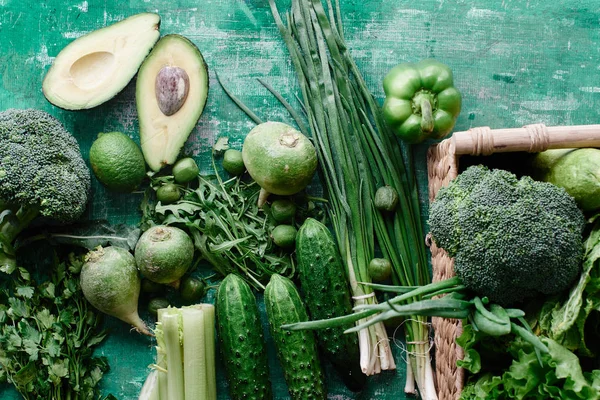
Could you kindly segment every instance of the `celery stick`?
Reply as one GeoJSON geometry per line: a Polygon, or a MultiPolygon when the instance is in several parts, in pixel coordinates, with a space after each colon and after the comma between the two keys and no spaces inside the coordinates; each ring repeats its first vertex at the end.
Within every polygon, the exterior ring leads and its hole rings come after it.
{"type": "Polygon", "coordinates": [[[174,312],[166,313],[162,316],[162,326],[166,348],[167,360],[168,394],[168,400],[185,400],[184,389],[184,378],[182,356],[182,350],[179,337],[180,323],[180,316],[178,310],[174,310],[174,312]]]}
{"type": "Polygon", "coordinates": [[[159,396],[158,379],[158,374],[161,373],[157,370],[152,370],[149,374],[143,386],[139,396],[138,400],[160,400],[159,396]]]}
{"type": "Polygon", "coordinates": [[[210,400],[216,400],[217,396],[216,375],[215,350],[215,306],[208,304],[204,304],[205,322],[205,346],[207,382],[208,386],[207,397],[210,400]]]}
{"type": "Polygon", "coordinates": [[[205,318],[204,313],[201,309],[193,308],[181,308],[183,327],[183,355],[185,394],[185,399],[207,400],[207,390],[205,348],[205,318]]]}
{"type": "Polygon", "coordinates": [[[157,364],[158,377],[159,399],[162,400],[168,400],[168,386],[167,365],[167,361],[166,348],[162,326],[163,316],[171,309],[165,308],[157,310],[157,323],[154,331],[157,343],[156,349],[157,353],[157,357],[156,366],[157,364]]]}

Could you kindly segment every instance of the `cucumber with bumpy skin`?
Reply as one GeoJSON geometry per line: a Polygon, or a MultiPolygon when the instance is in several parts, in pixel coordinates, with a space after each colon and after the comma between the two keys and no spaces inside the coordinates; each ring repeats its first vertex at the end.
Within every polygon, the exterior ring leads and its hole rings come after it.
{"type": "Polygon", "coordinates": [[[227,380],[229,384],[229,391],[232,399],[257,399],[272,399],[272,393],[269,378],[269,372],[266,347],[255,298],[249,285],[236,275],[230,274],[222,281],[217,292],[216,302],[217,324],[221,351],[225,365],[227,380]]]}
{"type": "Polygon", "coordinates": [[[308,320],[308,315],[300,297],[292,281],[277,274],[273,274],[269,283],[265,288],[264,297],[271,334],[274,340],[277,353],[292,400],[299,399],[326,399],[327,396],[323,371],[319,358],[316,340],[313,332],[308,330],[298,331],[282,330],[281,325],[308,320]]]}
{"type": "MultiPolygon", "coordinates": [[[[325,225],[314,219],[308,218],[300,228],[296,237],[296,251],[301,289],[312,320],[327,319],[352,314],[351,296],[342,260],[332,234],[325,225]]],[[[326,357],[330,360],[348,388],[353,391],[360,391],[366,383],[366,377],[362,372],[360,365],[360,358],[357,334],[344,334],[345,329],[351,328],[353,323],[343,327],[322,329],[315,331],[320,347],[326,357]]]]}

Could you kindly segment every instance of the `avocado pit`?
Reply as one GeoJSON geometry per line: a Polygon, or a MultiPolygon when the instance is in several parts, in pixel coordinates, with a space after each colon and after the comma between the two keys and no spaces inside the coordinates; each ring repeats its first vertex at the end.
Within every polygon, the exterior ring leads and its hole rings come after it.
{"type": "Polygon", "coordinates": [[[181,109],[187,98],[190,86],[189,77],[184,69],[174,66],[164,66],[159,72],[156,77],[155,85],[155,89],[158,105],[162,113],[167,116],[171,116],[181,109]]]}

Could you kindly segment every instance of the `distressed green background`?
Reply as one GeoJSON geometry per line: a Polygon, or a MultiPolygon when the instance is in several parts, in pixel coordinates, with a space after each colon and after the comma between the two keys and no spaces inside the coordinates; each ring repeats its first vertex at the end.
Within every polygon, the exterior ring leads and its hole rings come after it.
{"type": "MultiPolygon", "coordinates": [[[[600,3],[596,0],[531,0],[525,1],[409,0],[341,0],[345,32],[352,52],[376,96],[382,98],[381,80],[388,69],[400,62],[434,57],[450,65],[455,71],[456,86],[463,92],[463,109],[455,129],[465,130],[473,126],[510,127],[541,121],[549,125],[600,123],[600,3]]],[[[103,131],[122,130],[138,140],[133,81],[123,92],[107,103],[92,110],[75,112],[64,111],[51,106],[42,95],[41,82],[53,59],[67,43],[86,33],[142,11],[158,12],[162,18],[161,32],[184,34],[200,48],[209,66],[211,89],[206,109],[184,150],[195,156],[207,172],[209,149],[218,135],[228,135],[236,148],[253,125],[226,97],[216,82],[214,72],[218,72],[231,90],[251,106],[265,120],[291,121],[286,113],[255,80],[263,77],[292,101],[298,89],[293,70],[272,19],[266,0],[154,0],[104,1],[62,0],[39,1],[25,0],[0,0],[0,109],[33,107],[46,110],[61,120],[78,137],[85,158],[96,134],[103,131]]],[[[153,354],[152,343],[146,338],[130,333],[120,322],[108,321],[113,333],[99,352],[109,357],[112,370],[104,379],[103,390],[121,399],[136,399],[153,354]]],[[[140,220],[137,209],[141,194],[116,195],[107,193],[95,180],[88,217],[135,224],[140,220]]],[[[399,371],[371,379],[368,389],[356,399],[402,398],[404,368],[398,351],[399,371]]],[[[287,391],[273,354],[269,354],[276,399],[287,399],[287,391]]],[[[341,400],[352,397],[335,378],[330,377],[330,398],[341,400]]],[[[417,166],[423,189],[426,182],[423,144],[417,166]]],[[[219,398],[228,398],[219,364],[219,398]]],[[[17,399],[13,391],[0,387],[0,399],[17,399]]],[[[280,2],[280,8],[286,7],[288,2],[280,2]]]]}

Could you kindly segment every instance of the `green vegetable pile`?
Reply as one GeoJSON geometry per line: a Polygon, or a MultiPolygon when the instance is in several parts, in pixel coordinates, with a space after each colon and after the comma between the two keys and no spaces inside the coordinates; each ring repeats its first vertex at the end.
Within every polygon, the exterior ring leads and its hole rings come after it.
{"type": "MultiPolygon", "coordinates": [[[[148,224],[175,225],[183,228],[188,231],[193,240],[195,248],[204,259],[209,262],[215,271],[224,276],[230,273],[236,273],[247,280],[255,289],[264,290],[264,286],[274,272],[289,277],[294,277],[295,270],[289,254],[281,250],[274,244],[270,234],[278,223],[257,206],[257,201],[261,188],[253,181],[248,182],[240,177],[234,177],[224,181],[218,174],[213,176],[198,175],[193,185],[178,187],[183,196],[178,200],[168,204],[157,203],[146,210],[146,220],[148,224]]],[[[158,189],[162,186],[174,184],[172,176],[163,176],[154,180],[154,187],[158,189]]]]}
{"type": "Polygon", "coordinates": [[[48,275],[33,276],[24,267],[19,267],[9,275],[0,276],[1,287],[0,296],[0,382],[9,381],[25,399],[80,399],[90,400],[99,398],[98,384],[104,373],[108,371],[107,358],[93,356],[94,349],[105,339],[106,332],[100,329],[101,315],[94,312],[81,291],[78,276],[83,264],[83,258],[70,254],[63,262],[55,262],[48,275]]]}

